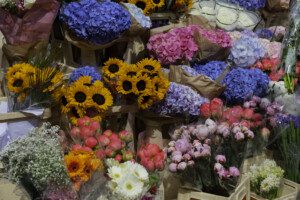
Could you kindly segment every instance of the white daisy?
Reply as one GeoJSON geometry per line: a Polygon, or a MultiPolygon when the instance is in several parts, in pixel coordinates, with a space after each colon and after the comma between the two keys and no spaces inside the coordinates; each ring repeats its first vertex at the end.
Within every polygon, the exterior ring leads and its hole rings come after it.
{"type": "Polygon", "coordinates": [[[118,166],[113,166],[109,168],[108,171],[108,176],[112,179],[114,180],[112,181],[118,182],[122,179],[123,175],[123,173],[122,169],[118,166]]]}
{"type": "Polygon", "coordinates": [[[143,183],[136,178],[131,176],[126,176],[126,178],[124,178],[122,182],[119,183],[116,189],[116,192],[125,199],[134,199],[138,198],[141,194],[143,190],[143,183]]]}
{"type": "Polygon", "coordinates": [[[119,162],[114,159],[110,158],[105,160],[105,164],[106,164],[108,168],[115,166],[119,166],[119,162]]]}
{"type": "Polygon", "coordinates": [[[148,181],[148,173],[146,169],[144,167],[137,163],[135,163],[134,165],[133,163],[132,170],[133,168],[133,173],[139,180],[144,181],[148,181]]]}

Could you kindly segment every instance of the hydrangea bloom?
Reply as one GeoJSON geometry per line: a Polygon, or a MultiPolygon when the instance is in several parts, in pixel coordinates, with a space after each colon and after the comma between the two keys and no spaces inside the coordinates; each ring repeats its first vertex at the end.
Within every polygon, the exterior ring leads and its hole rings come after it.
{"type": "Polygon", "coordinates": [[[179,84],[172,82],[171,83],[169,89],[164,100],[158,104],[154,105],[152,108],[152,110],[163,115],[185,114],[195,116],[199,115],[199,107],[204,103],[208,102],[208,99],[205,98],[200,96],[197,92],[190,88],[190,87],[179,84]]]}
{"type": "Polygon", "coordinates": [[[78,68],[74,70],[70,76],[69,81],[69,83],[72,83],[79,79],[80,77],[85,76],[91,76],[92,78],[92,82],[96,81],[97,80],[101,80],[101,76],[99,72],[97,72],[95,68],[90,66],[86,66],[84,67],[78,68]]]}
{"type": "Polygon", "coordinates": [[[198,74],[202,74],[207,76],[211,78],[212,80],[216,80],[222,72],[227,66],[228,65],[224,62],[220,61],[212,61],[204,65],[200,65],[194,64],[193,67],[197,72],[198,74]]]}
{"type": "Polygon", "coordinates": [[[258,36],[260,38],[271,39],[273,35],[273,32],[271,30],[267,29],[263,28],[265,29],[259,29],[256,31],[255,32],[258,36]]]}
{"type": "Polygon", "coordinates": [[[145,28],[150,29],[151,27],[151,20],[149,16],[145,16],[142,10],[143,9],[138,8],[136,5],[129,3],[124,3],[129,11],[132,15],[143,28],[145,28]]]}
{"type": "Polygon", "coordinates": [[[77,2],[72,2],[62,7],[60,14],[60,18],[77,37],[84,40],[97,44],[104,44],[109,42],[115,39],[121,35],[125,31],[129,29],[131,24],[131,16],[127,10],[117,3],[111,2],[109,1],[99,2],[96,0],[81,0],[77,2]]]}
{"type": "Polygon", "coordinates": [[[194,69],[189,66],[185,65],[180,65],[177,67],[180,67],[186,72],[192,76],[197,76],[199,73],[194,69]]]}
{"type": "Polygon", "coordinates": [[[265,39],[261,39],[263,38],[259,39],[259,41],[265,50],[266,52],[266,57],[273,58],[280,58],[281,51],[282,47],[282,43],[274,41],[272,42],[268,41],[270,40],[265,39]]]}
{"type": "Polygon", "coordinates": [[[229,0],[230,3],[238,4],[240,6],[249,10],[253,10],[261,8],[265,6],[266,2],[266,0],[229,0]]]}
{"type": "Polygon", "coordinates": [[[193,35],[193,31],[187,27],[182,28],[176,28],[166,33],[157,34],[151,37],[148,42],[147,47],[151,55],[158,59],[162,64],[171,64],[182,61],[191,61],[195,54],[198,50],[198,47],[194,40],[193,35]]]}
{"type": "Polygon", "coordinates": [[[248,36],[246,35],[242,35],[242,36],[239,40],[235,41],[230,54],[229,59],[233,61],[237,66],[244,67],[248,67],[254,64],[256,61],[265,56],[265,50],[262,46],[257,38],[248,36]]]}
{"type": "Polygon", "coordinates": [[[267,75],[260,70],[258,69],[250,69],[236,68],[238,69],[234,69],[228,73],[222,83],[226,85],[226,89],[223,95],[224,95],[225,99],[230,103],[240,103],[252,97],[253,95],[261,97],[265,95],[266,95],[268,89],[269,79],[267,75]]]}

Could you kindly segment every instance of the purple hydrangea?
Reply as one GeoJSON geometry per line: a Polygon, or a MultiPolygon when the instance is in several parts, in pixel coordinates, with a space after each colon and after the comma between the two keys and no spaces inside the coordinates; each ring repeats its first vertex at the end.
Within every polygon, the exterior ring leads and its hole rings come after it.
{"type": "Polygon", "coordinates": [[[169,115],[184,114],[188,115],[195,116],[199,115],[199,107],[204,103],[208,102],[208,99],[205,98],[201,96],[195,91],[191,88],[187,86],[172,82],[171,83],[169,89],[166,95],[166,98],[161,102],[153,106],[152,109],[155,112],[159,113],[163,115],[169,115]]]}
{"type": "Polygon", "coordinates": [[[269,40],[273,37],[273,32],[271,30],[264,28],[263,29],[259,29],[256,31],[255,32],[258,36],[260,38],[270,39],[269,40]]]}
{"type": "Polygon", "coordinates": [[[251,69],[238,68],[234,69],[228,73],[223,81],[223,84],[226,85],[226,89],[223,95],[228,102],[229,103],[241,103],[250,98],[254,95],[260,97],[262,97],[267,94],[269,80],[268,76],[259,69],[251,69]]]}
{"type": "Polygon", "coordinates": [[[192,76],[196,76],[200,74],[194,69],[186,65],[181,65],[178,67],[180,67],[186,72],[190,75],[192,76]]]}
{"type": "Polygon", "coordinates": [[[226,69],[227,65],[225,62],[219,61],[212,61],[204,65],[200,65],[194,64],[193,67],[197,72],[198,74],[202,74],[207,76],[211,78],[212,80],[216,80],[222,72],[223,71],[226,69]]]}
{"type": "Polygon", "coordinates": [[[266,52],[262,45],[260,43],[258,39],[258,38],[253,37],[243,34],[241,38],[240,39],[235,41],[230,54],[229,59],[233,61],[237,66],[244,67],[249,67],[254,64],[258,60],[264,57],[266,52]]]}
{"type": "Polygon", "coordinates": [[[266,3],[266,0],[229,0],[230,3],[237,4],[242,7],[248,10],[254,10],[264,7],[266,3]]]}
{"type": "Polygon", "coordinates": [[[65,23],[70,30],[79,38],[97,44],[104,44],[109,42],[119,37],[122,33],[130,28],[131,24],[131,17],[128,11],[119,4],[114,2],[107,1],[101,2],[96,1],[98,0],[79,0],[81,1],[72,2],[63,6],[60,12],[60,20],[65,23]]]}
{"type": "Polygon", "coordinates": [[[93,67],[89,66],[85,66],[85,67],[78,68],[74,70],[70,76],[69,81],[69,83],[72,83],[79,79],[80,77],[84,76],[88,76],[92,77],[92,82],[96,81],[97,80],[101,80],[101,76],[99,72],[93,67]]]}
{"type": "Polygon", "coordinates": [[[277,126],[283,126],[288,125],[292,122],[294,124],[295,128],[298,128],[300,124],[300,117],[295,116],[293,115],[289,115],[281,113],[277,113],[279,114],[276,114],[275,119],[276,117],[276,122],[277,126]]]}

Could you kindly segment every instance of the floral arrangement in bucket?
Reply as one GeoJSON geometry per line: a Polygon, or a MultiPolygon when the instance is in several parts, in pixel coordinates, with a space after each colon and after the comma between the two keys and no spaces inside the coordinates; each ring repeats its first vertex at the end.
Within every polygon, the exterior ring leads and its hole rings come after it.
{"type": "Polygon", "coordinates": [[[278,166],[277,165],[275,161],[266,159],[260,166],[254,165],[250,167],[251,185],[251,190],[255,192],[257,194],[263,197],[271,200],[277,198],[279,195],[279,193],[281,185],[283,179],[284,171],[278,166]]]}
{"type": "Polygon", "coordinates": [[[137,101],[138,105],[141,109],[148,109],[153,103],[161,101],[164,97],[169,87],[169,82],[163,75],[161,69],[161,64],[157,60],[146,58],[134,65],[131,65],[121,60],[113,58],[110,58],[104,65],[102,68],[102,74],[106,82],[111,86],[112,90],[117,92],[119,94],[124,95],[125,98],[137,101]]]}
{"type": "Polygon", "coordinates": [[[113,105],[113,97],[111,93],[104,85],[100,80],[101,78],[100,74],[92,67],[87,66],[74,70],[70,76],[69,84],[64,85],[61,89],[59,95],[58,93],[57,98],[61,103],[61,109],[62,113],[67,114],[69,117],[72,124],[76,124],[77,120],[85,116],[88,116],[94,119],[94,120],[101,121],[103,115],[108,108],[113,105]]]}

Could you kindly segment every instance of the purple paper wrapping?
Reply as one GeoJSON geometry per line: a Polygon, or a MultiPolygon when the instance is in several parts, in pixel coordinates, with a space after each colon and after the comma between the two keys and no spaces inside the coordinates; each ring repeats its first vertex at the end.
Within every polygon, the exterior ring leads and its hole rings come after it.
{"type": "Polygon", "coordinates": [[[5,10],[0,8],[0,29],[4,36],[8,45],[21,45],[31,43],[38,41],[48,40],[50,33],[51,33],[52,25],[59,9],[60,3],[55,0],[37,0],[33,7],[29,10],[21,17],[15,16],[17,15],[12,14],[5,10]]]}

